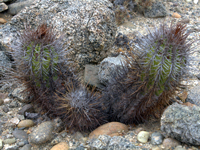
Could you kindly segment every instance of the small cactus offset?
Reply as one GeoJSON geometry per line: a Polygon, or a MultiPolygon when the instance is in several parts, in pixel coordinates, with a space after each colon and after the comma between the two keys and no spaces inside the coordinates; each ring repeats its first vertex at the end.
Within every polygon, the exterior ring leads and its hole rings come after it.
{"type": "Polygon", "coordinates": [[[57,96],[56,99],[56,112],[55,110],[56,115],[60,117],[63,121],[65,123],[66,127],[71,129],[84,131],[85,130],[90,131],[107,122],[108,113],[107,115],[106,113],[106,108],[104,104],[107,102],[103,99],[101,99],[100,93],[96,92],[94,92],[94,88],[92,91],[88,91],[86,87],[81,85],[78,88],[74,87],[73,83],[67,86],[67,92],[61,96],[57,96]]]}
{"type": "Polygon", "coordinates": [[[127,64],[120,70],[118,70],[118,74],[107,88],[103,93],[103,97],[107,98],[110,102],[110,112],[112,115],[112,119],[115,118],[115,120],[126,123],[137,123],[145,121],[148,117],[162,111],[163,108],[169,103],[171,98],[175,96],[177,90],[182,87],[181,82],[186,69],[187,68],[188,58],[192,50],[192,45],[193,41],[188,41],[186,40],[190,33],[186,33],[186,26],[182,24],[178,23],[176,25],[172,25],[169,27],[163,23],[158,29],[156,28],[146,36],[142,37],[138,43],[134,52],[128,60],[127,58],[127,64]]]}

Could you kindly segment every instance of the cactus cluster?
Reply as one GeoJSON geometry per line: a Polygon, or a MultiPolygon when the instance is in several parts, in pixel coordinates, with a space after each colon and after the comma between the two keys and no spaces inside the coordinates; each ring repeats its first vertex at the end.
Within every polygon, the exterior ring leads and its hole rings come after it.
{"type": "Polygon", "coordinates": [[[125,123],[137,123],[144,122],[150,116],[160,112],[169,103],[171,98],[175,95],[177,90],[182,87],[181,80],[186,69],[188,61],[188,56],[190,55],[193,41],[186,41],[189,35],[186,31],[186,26],[179,23],[168,27],[165,23],[151,32],[141,38],[135,47],[134,52],[128,55],[125,65],[116,72],[107,86],[103,90],[98,92],[90,91],[85,86],[80,83],[75,74],[66,55],[69,51],[64,45],[63,36],[56,37],[58,34],[53,27],[46,24],[42,24],[36,29],[26,26],[24,32],[20,33],[17,41],[12,46],[13,52],[11,53],[14,59],[15,69],[8,73],[11,77],[24,84],[29,95],[33,97],[32,102],[41,106],[43,110],[54,116],[59,116],[68,128],[72,128],[76,130],[91,130],[104,123],[110,121],[117,121],[125,123]]]}

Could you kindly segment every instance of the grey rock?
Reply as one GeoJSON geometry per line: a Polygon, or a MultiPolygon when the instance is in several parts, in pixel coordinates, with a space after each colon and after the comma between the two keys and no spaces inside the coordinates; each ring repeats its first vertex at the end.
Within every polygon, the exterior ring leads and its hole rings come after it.
{"type": "Polygon", "coordinates": [[[28,96],[28,93],[24,92],[25,88],[26,89],[23,85],[20,85],[12,91],[9,95],[11,98],[18,98],[16,99],[23,103],[29,103],[30,102],[32,97],[28,96]]]}
{"type": "Polygon", "coordinates": [[[28,141],[21,141],[23,142],[19,142],[16,144],[20,147],[25,146],[23,145],[27,144],[28,141]]]}
{"type": "Polygon", "coordinates": [[[163,138],[163,135],[159,132],[155,132],[151,134],[151,144],[155,145],[159,145],[162,144],[164,136],[163,138]]]}
{"type": "Polygon", "coordinates": [[[106,85],[107,84],[108,84],[110,79],[115,75],[116,71],[118,68],[122,68],[125,60],[124,56],[120,55],[116,57],[108,57],[103,60],[100,64],[99,69],[98,76],[101,83],[106,85]]]}
{"type": "Polygon", "coordinates": [[[111,138],[110,136],[106,135],[100,135],[97,139],[93,139],[90,144],[91,148],[94,149],[102,149],[100,150],[105,149],[106,149],[111,138]]]}
{"type": "Polygon", "coordinates": [[[0,51],[6,51],[6,49],[2,44],[0,41],[0,51]]]}
{"type": "Polygon", "coordinates": [[[25,1],[19,2],[10,4],[9,6],[8,4],[8,13],[12,15],[16,15],[18,13],[24,8],[30,6],[33,2],[33,0],[27,0],[25,1]]]}
{"type": "Polygon", "coordinates": [[[5,113],[9,112],[9,108],[6,106],[5,105],[2,109],[5,113]]]}
{"type": "Polygon", "coordinates": [[[61,119],[59,118],[55,118],[53,121],[54,126],[54,130],[55,132],[59,132],[63,130],[64,130],[64,125],[61,119]]]}
{"type": "Polygon", "coordinates": [[[27,144],[23,146],[20,150],[31,150],[31,145],[29,144],[27,144]]]}
{"type": "Polygon", "coordinates": [[[86,64],[85,67],[84,76],[84,80],[86,84],[94,86],[99,88],[103,88],[104,87],[101,83],[98,77],[99,67],[98,65],[94,65],[86,64]]]}
{"type": "Polygon", "coordinates": [[[164,5],[160,2],[157,2],[153,3],[151,7],[146,9],[145,8],[144,15],[145,17],[154,18],[159,17],[163,17],[167,16],[167,11],[164,5]]]}
{"type": "Polygon", "coordinates": [[[200,91],[200,85],[196,85],[198,86],[195,86],[188,91],[188,98],[187,96],[186,102],[189,102],[198,106],[200,106],[200,99],[199,95],[200,91]]]}
{"type": "Polygon", "coordinates": [[[2,51],[0,51],[0,76],[4,74],[5,72],[5,70],[10,69],[12,67],[12,63],[11,63],[9,58],[6,54],[6,52],[2,51]]]}
{"type": "Polygon", "coordinates": [[[136,149],[138,148],[129,141],[127,139],[120,136],[115,136],[111,138],[107,148],[107,150],[114,150],[112,149],[116,150],[120,149],[121,150],[127,150],[136,149]]]}
{"type": "Polygon", "coordinates": [[[0,93],[0,107],[3,103],[4,105],[4,100],[8,95],[4,93],[0,93]]]}
{"type": "Polygon", "coordinates": [[[48,121],[46,122],[44,122],[37,127],[30,135],[29,138],[30,136],[29,142],[30,140],[30,143],[38,145],[43,144],[52,139],[53,135],[52,130],[53,132],[54,127],[52,122],[48,121]]]}
{"type": "Polygon", "coordinates": [[[28,22],[34,27],[38,26],[42,22],[47,21],[47,24],[53,24],[55,29],[56,30],[67,35],[65,36],[68,40],[66,44],[70,47],[67,48],[73,50],[68,54],[72,60],[78,64],[80,68],[84,68],[84,64],[94,63],[98,63],[103,60],[107,56],[112,45],[113,45],[117,29],[115,21],[115,15],[113,9],[113,5],[107,0],[64,0],[60,1],[56,0],[39,0],[35,4],[25,8],[19,13],[12,18],[11,23],[7,25],[2,29],[5,36],[12,38],[10,42],[16,40],[17,31],[24,30],[24,23],[28,22]]]}
{"type": "Polygon", "coordinates": [[[4,3],[0,3],[0,12],[2,12],[8,9],[8,6],[4,3]]]}
{"type": "Polygon", "coordinates": [[[195,145],[200,145],[200,132],[199,127],[200,129],[200,120],[199,122],[200,114],[200,107],[196,106],[189,106],[181,105],[177,103],[174,103],[174,104],[168,107],[164,112],[161,118],[161,130],[166,134],[171,137],[174,138],[179,141],[190,144],[195,145]]]}
{"type": "Polygon", "coordinates": [[[42,116],[38,113],[33,113],[25,112],[25,115],[26,119],[30,119],[35,120],[39,118],[40,117],[42,116]]]}
{"type": "Polygon", "coordinates": [[[27,104],[25,105],[19,110],[18,114],[23,115],[25,115],[25,112],[34,113],[34,109],[32,105],[31,104],[27,104]]]}
{"type": "Polygon", "coordinates": [[[28,135],[25,131],[16,129],[16,130],[13,131],[13,133],[14,137],[18,139],[25,140],[25,141],[28,140],[28,135]]]}
{"type": "Polygon", "coordinates": [[[19,103],[16,101],[11,101],[10,105],[9,103],[9,108],[14,108],[19,107],[19,103]]]}

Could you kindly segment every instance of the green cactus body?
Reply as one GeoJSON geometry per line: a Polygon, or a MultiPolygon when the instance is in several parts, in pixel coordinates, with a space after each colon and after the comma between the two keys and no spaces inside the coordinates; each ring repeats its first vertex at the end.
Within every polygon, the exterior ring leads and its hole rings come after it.
{"type": "Polygon", "coordinates": [[[58,77],[57,73],[55,73],[56,71],[57,66],[59,57],[57,53],[55,51],[53,47],[48,47],[42,48],[40,44],[33,45],[33,42],[31,42],[31,43],[27,48],[26,54],[24,59],[25,59],[28,61],[30,61],[31,69],[31,80],[35,80],[34,81],[37,87],[41,87],[41,84],[45,83],[45,86],[48,87],[50,86],[50,82],[49,78],[52,77],[54,82],[58,77]]]}
{"type": "Polygon", "coordinates": [[[176,47],[170,44],[168,39],[163,39],[162,35],[160,38],[163,40],[156,40],[156,42],[152,44],[150,44],[154,46],[147,46],[149,47],[146,52],[144,59],[142,60],[144,65],[143,66],[143,71],[141,74],[141,79],[142,81],[146,81],[146,87],[147,93],[154,89],[156,96],[160,96],[165,90],[169,90],[171,85],[170,83],[176,80],[175,78],[177,77],[182,70],[181,71],[181,67],[186,66],[185,62],[186,58],[185,56],[181,55],[180,56],[181,52],[178,47],[176,47]],[[174,75],[173,77],[170,75],[174,75]]]}

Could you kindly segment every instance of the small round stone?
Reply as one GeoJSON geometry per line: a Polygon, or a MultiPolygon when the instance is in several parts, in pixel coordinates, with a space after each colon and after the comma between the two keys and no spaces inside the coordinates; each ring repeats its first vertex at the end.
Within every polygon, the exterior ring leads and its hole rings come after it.
{"type": "Polygon", "coordinates": [[[0,18],[0,23],[3,24],[7,22],[4,18],[0,18]]]}
{"type": "Polygon", "coordinates": [[[16,142],[15,138],[10,138],[12,139],[6,139],[3,141],[5,145],[6,144],[14,144],[16,142]]]}
{"type": "Polygon", "coordinates": [[[179,146],[175,146],[177,147],[173,150],[187,150],[180,145],[179,146]]]}
{"type": "Polygon", "coordinates": [[[52,139],[53,134],[52,132],[54,128],[53,123],[49,121],[45,122],[44,122],[39,125],[30,135],[29,138],[30,136],[30,143],[32,143],[38,145],[43,144],[52,139]]]}
{"type": "Polygon", "coordinates": [[[10,122],[11,123],[18,125],[16,124],[18,124],[20,120],[16,117],[15,117],[11,119],[10,122]]]}
{"type": "Polygon", "coordinates": [[[18,127],[19,128],[21,128],[26,127],[26,128],[34,126],[34,122],[32,120],[28,119],[27,120],[23,120],[19,122],[18,127]]]}
{"type": "Polygon", "coordinates": [[[118,122],[110,122],[108,123],[107,123],[99,127],[90,133],[89,138],[90,139],[96,138],[100,135],[105,135],[114,136],[121,135],[118,133],[127,132],[128,130],[128,126],[122,123],[118,122]]]}
{"type": "Polygon", "coordinates": [[[181,15],[175,12],[176,13],[173,13],[172,17],[177,18],[181,18],[181,15]]]}
{"type": "Polygon", "coordinates": [[[149,132],[145,131],[140,131],[142,132],[139,132],[137,136],[137,140],[142,143],[147,143],[148,141],[149,136],[150,136],[149,132]]]}
{"type": "Polygon", "coordinates": [[[163,140],[163,145],[165,149],[178,146],[179,145],[181,145],[179,144],[181,143],[176,140],[172,138],[167,138],[163,140]]]}
{"type": "Polygon", "coordinates": [[[66,142],[62,142],[58,144],[51,148],[51,150],[68,150],[69,148],[68,144],[66,142]]]}
{"type": "Polygon", "coordinates": [[[163,135],[162,134],[158,132],[154,132],[153,134],[152,132],[151,139],[151,144],[156,145],[162,144],[163,140],[163,135]]]}

